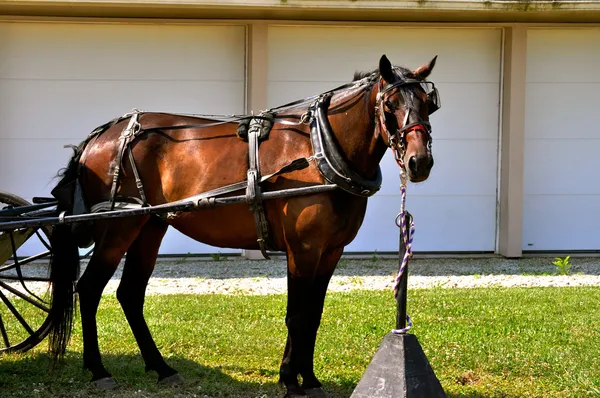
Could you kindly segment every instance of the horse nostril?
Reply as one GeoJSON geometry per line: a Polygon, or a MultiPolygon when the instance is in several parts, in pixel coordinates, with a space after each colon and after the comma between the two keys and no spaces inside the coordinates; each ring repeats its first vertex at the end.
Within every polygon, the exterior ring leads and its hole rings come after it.
{"type": "Polygon", "coordinates": [[[417,169],[417,160],[415,156],[411,156],[408,163],[409,169],[411,171],[414,173],[416,173],[417,169]]]}
{"type": "Polygon", "coordinates": [[[434,160],[433,157],[430,156],[429,158],[428,167],[430,169],[432,168],[434,164],[434,160]]]}

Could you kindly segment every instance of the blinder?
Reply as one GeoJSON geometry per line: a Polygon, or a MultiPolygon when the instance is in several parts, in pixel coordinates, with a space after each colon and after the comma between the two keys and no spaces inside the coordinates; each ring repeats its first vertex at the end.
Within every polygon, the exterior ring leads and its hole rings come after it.
{"type": "MultiPolygon", "coordinates": [[[[426,102],[428,111],[428,115],[430,115],[437,111],[441,106],[440,98],[439,97],[439,93],[437,89],[433,83],[427,82],[427,85],[431,85],[430,90],[425,90],[427,97],[426,102]]],[[[423,88],[428,88],[427,86],[423,88]]]]}
{"type": "Polygon", "coordinates": [[[428,115],[430,115],[437,111],[441,107],[441,103],[438,90],[433,82],[416,80],[412,79],[406,79],[389,85],[378,93],[379,98],[382,98],[384,94],[385,94],[393,89],[403,86],[411,84],[419,84],[424,92],[426,93],[426,103],[428,107],[428,115]]]}

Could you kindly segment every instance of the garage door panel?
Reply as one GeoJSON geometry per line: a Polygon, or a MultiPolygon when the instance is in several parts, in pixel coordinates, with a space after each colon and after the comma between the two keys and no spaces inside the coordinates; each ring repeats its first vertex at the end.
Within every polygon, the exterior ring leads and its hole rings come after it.
{"type": "Polygon", "coordinates": [[[600,157],[600,132],[597,119],[600,100],[600,28],[562,29],[530,29],[528,33],[527,54],[527,88],[526,100],[523,241],[523,250],[600,250],[600,157]]]}
{"type": "Polygon", "coordinates": [[[570,83],[577,82],[600,82],[600,75],[597,70],[600,63],[600,28],[571,29],[532,29],[528,31],[528,55],[527,82],[540,82],[549,83],[566,82],[570,83]]]}
{"type": "Polygon", "coordinates": [[[579,139],[598,138],[598,110],[600,102],[600,83],[553,83],[549,84],[535,83],[527,83],[526,105],[527,109],[526,122],[526,138],[563,139],[567,141],[571,139],[579,139]]]}
{"type": "Polygon", "coordinates": [[[415,236],[414,250],[423,251],[495,251],[496,199],[495,195],[443,196],[429,196],[411,195],[408,209],[415,218],[415,227],[420,237],[415,236]],[[420,240],[417,246],[416,240],[420,240]]]}
{"type": "Polygon", "coordinates": [[[526,195],[551,194],[562,194],[566,193],[588,195],[600,195],[600,156],[600,136],[598,139],[586,140],[525,140],[525,157],[527,161],[527,166],[524,173],[524,190],[526,195]]]}
{"type": "MultiPolygon", "coordinates": [[[[0,22],[0,142],[2,154],[0,158],[0,189],[13,192],[30,200],[32,196],[47,196],[57,181],[52,179],[66,164],[73,151],[62,148],[66,144],[78,144],[96,127],[135,108],[144,110],[184,113],[215,113],[220,114],[245,113],[245,28],[241,26],[176,25],[108,23],[104,24],[0,22]],[[21,162],[23,158],[36,159],[39,163],[21,162]]],[[[216,252],[220,249],[194,242],[177,231],[169,230],[160,249],[161,254],[216,252]]]]}
{"type": "MultiPolygon", "coordinates": [[[[305,98],[315,96],[351,81],[352,76],[350,76],[347,81],[333,82],[295,82],[291,81],[269,82],[268,85],[268,107],[276,107],[305,98]]],[[[307,107],[311,103],[307,102],[305,106],[307,107]]]]}
{"type": "Polygon", "coordinates": [[[429,118],[432,125],[434,140],[439,139],[486,139],[497,140],[498,134],[499,92],[498,83],[449,83],[443,82],[438,84],[436,80],[432,79],[439,91],[442,107],[429,118]]]}
{"type": "Polygon", "coordinates": [[[52,189],[59,180],[54,178],[60,169],[66,166],[70,157],[73,153],[72,149],[64,148],[64,144],[78,144],[79,142],[66,142],[62,139],[10,139],[0,138],[0,146],[3,150],[0,159],[0,190],[8,191],[31,201],[33,196],[49,196],[52,189]]]}
{"type": "Polygon", "coordinates": [[[414,68],[430,60],[438,54],[437,66],[431,79],[437,82],[498,82],[500,74],[500,63],[494,63],[485,68],[473,67],[480,64],[482,59],[493,60],[500,58],[501,29],[469,29],[374,27],[333,27],[311,26],[307,27],[271,26],[269,30],[269,54],[287,54],[273,59],[273,67],[269,69],[269,81],[290,80],[291,75],[298,81],[333,81],[351,79],[355,70],[371,70],[377,67],[381,54],[386,54],[393,64],[414,68]],[[457,43],[469,43],[460,47],[460,56],[456,55],[457,43]],[[392,39],[393,45],[389,44],[392,39]]]}
{"type": "Polygon", "coordinates": [[[600,220],[598,216],[600,212],[600,195],[569,195],[564,193],[557,195],[534,195],[525,197],[523,213],[524,222],[523,237],[523,250],[546,250],[550,251],[559,250],[597,250],[600,246],[600,220]]]}
{"type": "Polygon", "coordinates": [[[112,24],[77,24],[1,23],[0,28],[0,47],[3,51],[0,60],[0,71],[9,71],[4,77],[15,79],[104,80],[222,80],[238,79],[244,75],[244,63],[226,62],[226,58],[245,55],[245,28],[241,26],[199,26],[112,24]],[[32,52],[44,62],[30,62],[32,52]],[[61,40],[47,40],[58,36],[61,40]],[[174,76],[174,62],[177,72],[174,76]]]}
{"type": "MultiPolygon", "coordinates": [[[[393,63],[414,68],[428,61],[437,53],[438,61],[430,80],[436,83],[441,95],[442,108],[431,117],[435,164],[429,179],[421,184],[410,184],[408,189],[409,201],[408,208],[417,218],[419,235],[427,238],[417,238],[415,250],[434,251],[495,250],[495,236],[500,59],[501,30],[497,29],[445,29],[377,27],[270,26],[269,31],[269,68],[268,77],[270,106],[323,92],[350,81],[356,70],[367,71],[377,67],[379,59],[384,52],[393,63]],[[440,230],[451,224],[455,232],[448,237],[440,235],[440,230]],[[389,37],[403,37],[393,46],[389,46],[389,37]],[[456,223],[460,216],[464,216],[464,222],[456,223]]],[[[383,184],[380,191],[370,201],[363,227],[353,243],[347,247],[346,251],[394,251],[398,249],[398,231],[393,222],[400,205],[398,166],[388,150],[382,161],[383,184]]]]}
{"type": "MultiPolygon", "coordinates": [[[[409,193],[407,199],[407,208],[414,217],[416,230],[413,251],[493,251],[495,238],[494,230],[495,220],[495,198],[491,196],[448,197],[420,196],[409,193]]],[[[398,197],[377,195],[369,199],[367,211],[363,225],[354,241],[346,247],[344,251],[355,251],[370,252],[376,250],[380,252],[387,251],[397,251],[399,246],[399,228],[395,225],[394,220],[400,209],[400,201],[398,197]]]]}
{"type": "Polygon", "coordinates": [[[36,138],[59,137],[67,139],[81,140],[96,127],[135,108],[147,111],[154,111],[184,113],[220,114],[231,113],[232,108],[243,112],[245,98],[239,94],[244,92],[244,81],[216,82],[183,82],[101,81],[44,81],[32,80],[20,81],[0,79],[0,117],[3,137],[19,137],[36,138]],[[22,110],[28,110],[34,116],[24,123],[22,110]],[[42,93],[52,93],[50,97],[42,93]]]}
{"type": "MultiPolygon", "coordinates": [[[[497,184],[497,163],[493,159],[497,159],[497,142],[492,140],[434,140],[433,147],[434,165],[427,181],[417,184],[409,183],[409,191],[419,195],[468,195],[495,194],[497,184]]],[[[398,194],[399,170],[391,151],[387,152],[381,164],[384,182],[380,192],[384,194],[398,194]]]]}

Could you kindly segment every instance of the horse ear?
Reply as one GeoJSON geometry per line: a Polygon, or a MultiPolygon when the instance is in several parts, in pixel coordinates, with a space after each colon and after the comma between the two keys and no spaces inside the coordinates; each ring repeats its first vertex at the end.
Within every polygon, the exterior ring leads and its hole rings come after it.
{"type": "Polygon", "coordinates": [[[428,77],[431,73],[435,65],[437,57],[437,55],[428,63],[423,65],[416,69],[413,73],[417,79],[424,79],[428,77]]]}
{"type": "Polygon", "coordinates": [[[394,75],[390,61],[388,59],[385,54],[380,58],[379,65],[379,70],[380,74],[387,83],[391,83],[395,80],[394,75]]]}

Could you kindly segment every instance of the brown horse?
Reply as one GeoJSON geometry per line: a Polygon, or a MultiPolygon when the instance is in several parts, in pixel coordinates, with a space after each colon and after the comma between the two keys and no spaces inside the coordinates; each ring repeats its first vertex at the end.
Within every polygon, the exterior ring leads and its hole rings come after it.
{"type": "MultiPolygon", "coordinates": [[[[287,312],[285,319],[288,334],[280,370],[280,380],[286,387],[288,396],[326,396],[313,370],[314,349],[328,284],[345,246],[354,239],[362,223],[369,197],[377,191],[381,183],[380,162],[387,148],[391,148],[410,181],[419,182],[427,179],[433,164],[429,116],[438,107],[435,86],[425,80],[434,67],[436,58],[414,70],[393,66],[384,54],[374,72],[356,74],[352,82],[322,95],[271,110],[272,129],[260,142],[259,167],[261,175],[281,172],[259,184],[263,193],[286,189],[334,183],[340,187],[330,191],[267,200],[262,204],[267,225],[269,249],[286,252],[288,283],[287,312]],[[295,159],[305,159],[304,167],[282,169],[295,159]]],[[[96,245],[86,270],[78,281],[78,248],[86,228],[76,231],[69,225],[57,225],[52,236],[51,280],[53,285],[51,349],[56,359],[63,354],[69,339],[74,305],[73,291],[78,292],[83,336],[83,361],[97,387],[108,388],[115,386],[115,381],[103,365],[97,339],[96,314],[102,292],[123,257],[127,253],[117,296],[141,351],[147,370],[157,371],[159,383],[182,383],[182,377],[165,362],[152,337],[143,315],[145,290],[155,264],[160,243],[169,225],[195,240],[218,247],[258,249],[260,232],[247,202],[189,212],[171,213],[167,216],[147,215],[95,221],[89,225],[90,235],[96,245]]],[[[138,114],[137,130],[128,136],[131,117],[119,118],[97,129],[77,148],[53,193],[59,200],[59,210],[77,215],[78,191],[86,209],[115,198],[135,198],[146,207],[173,202],[227,185],[246,181],[249,167],[249,145],[238,133],[241,121],[216,122],[208,117],[143,112],[138,114]],[[74,180],[77,188],[61,196],[59,190],[74,180]],[[131,140],[130,146],[121,143],[131,140]]]]}

